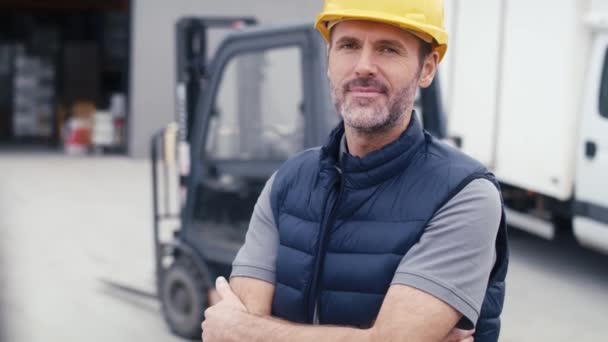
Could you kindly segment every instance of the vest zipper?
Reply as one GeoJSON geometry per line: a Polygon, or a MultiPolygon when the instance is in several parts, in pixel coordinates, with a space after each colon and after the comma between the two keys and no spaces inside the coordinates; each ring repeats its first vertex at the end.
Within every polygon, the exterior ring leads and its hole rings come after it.
{"type": "Polygon", "coordinates": [[[321,230],[319,235],[318,244],[319,248],[317,249],[313,279],[307,295],[307,318],[312,324],[315,313],[315,310],[319,310],[317,304],[319,295],[318,290],[323,268],[323,261],[324,259],[326,246],[328,241],[329,231],[333,225],[336,217],[336,212],[344,190],[344,184],[342,171],[338,166],[334,166],[339,173],[339,177],[333,181],[331,185],[324,203],[324,210],[323,215],[325,218],[325,211],[330,194],[337,181],[339,184],[339,191],[335,201],[334,202],[327,220],[322,220],[321,230]]]}

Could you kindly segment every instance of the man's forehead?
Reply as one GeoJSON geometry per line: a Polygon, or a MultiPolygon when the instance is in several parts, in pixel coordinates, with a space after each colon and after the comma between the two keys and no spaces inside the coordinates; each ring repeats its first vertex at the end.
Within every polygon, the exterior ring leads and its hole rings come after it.
{"type": "Polygon", "coordinates": [[[349,38],[378,40],[385,40],[387,39],[394,40],[398,39],[408,44],[409,41],[416,42],[417,37],[405,30],[397,26],[380,22],[365,20],[343,20],[332,25],[331,29],[333,40],[348,36],[349,38]]]}

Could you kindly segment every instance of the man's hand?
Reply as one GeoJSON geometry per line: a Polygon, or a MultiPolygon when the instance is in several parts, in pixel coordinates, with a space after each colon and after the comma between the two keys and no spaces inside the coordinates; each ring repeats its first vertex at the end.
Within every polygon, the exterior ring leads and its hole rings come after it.
{"type": "Polygon", "coordinates": [[[216,290],[221,299],[219,303],[208,308],[204,314],[205,318],[201,325],[203,331],[201,337],[205,342],[228,341],[239,341],[238,334],[236,334],[237,328],[241,326],[241,322],[247,317],[247,310],[245,306],[238,297],[233,293],[231,288],[225,278],[219,277],[216,281],[216,290]]]}
{"type": "Polygon", "coordinates": [[[444,340],[443,342],[474,342],[474,338],[473,335],[475,331],[473,330],[464,330],[456,328],[454,328],[450,333],[444,340]]]}

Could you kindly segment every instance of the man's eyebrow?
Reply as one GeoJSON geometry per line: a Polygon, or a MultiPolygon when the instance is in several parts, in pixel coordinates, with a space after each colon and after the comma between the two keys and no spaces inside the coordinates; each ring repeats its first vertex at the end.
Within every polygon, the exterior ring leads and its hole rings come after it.
{"type": "Polygon", "coordinates": [[[355,37],[349,36],[342,36],[336,40],[336,44],[339,43],[343,43],[348,42],[352,43],[353,42],[359,42],[360,40],[355,37]]]}
{"type": "Polygon", "coordinates": [[[394,47],[407,51],[406,46],[405,48],[404,44],[397,40],[388,39],[384,39],[374,43],[377,45],[386,45],[394,47]]]}

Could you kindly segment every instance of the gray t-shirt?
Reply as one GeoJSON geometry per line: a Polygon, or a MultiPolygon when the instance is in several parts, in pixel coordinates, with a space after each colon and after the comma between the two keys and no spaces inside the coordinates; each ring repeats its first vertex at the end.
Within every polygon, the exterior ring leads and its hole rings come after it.
{"type": "MultiPolygon", "coordinates": [[[[501,218],[501,203],[498,191],[492,183],[485,179],[477,179],[467,185],[441,208],[437,211],[425,228],[420,240],[404,256],[393,277],[392,284],[401,284],[410,286],[426,292],[447,303],[464,316],[458,326],[462,328],[472,328],[477,322],[491,271],[496,259],[495,242],[501,218]]],[[[279,245],[279,236],[271,207],[270,196],[275,174],[266,184],[255,206],[244,244],[234,260],[231,277],[251,277],[275,284],[276,259],[279,245]]]]}

